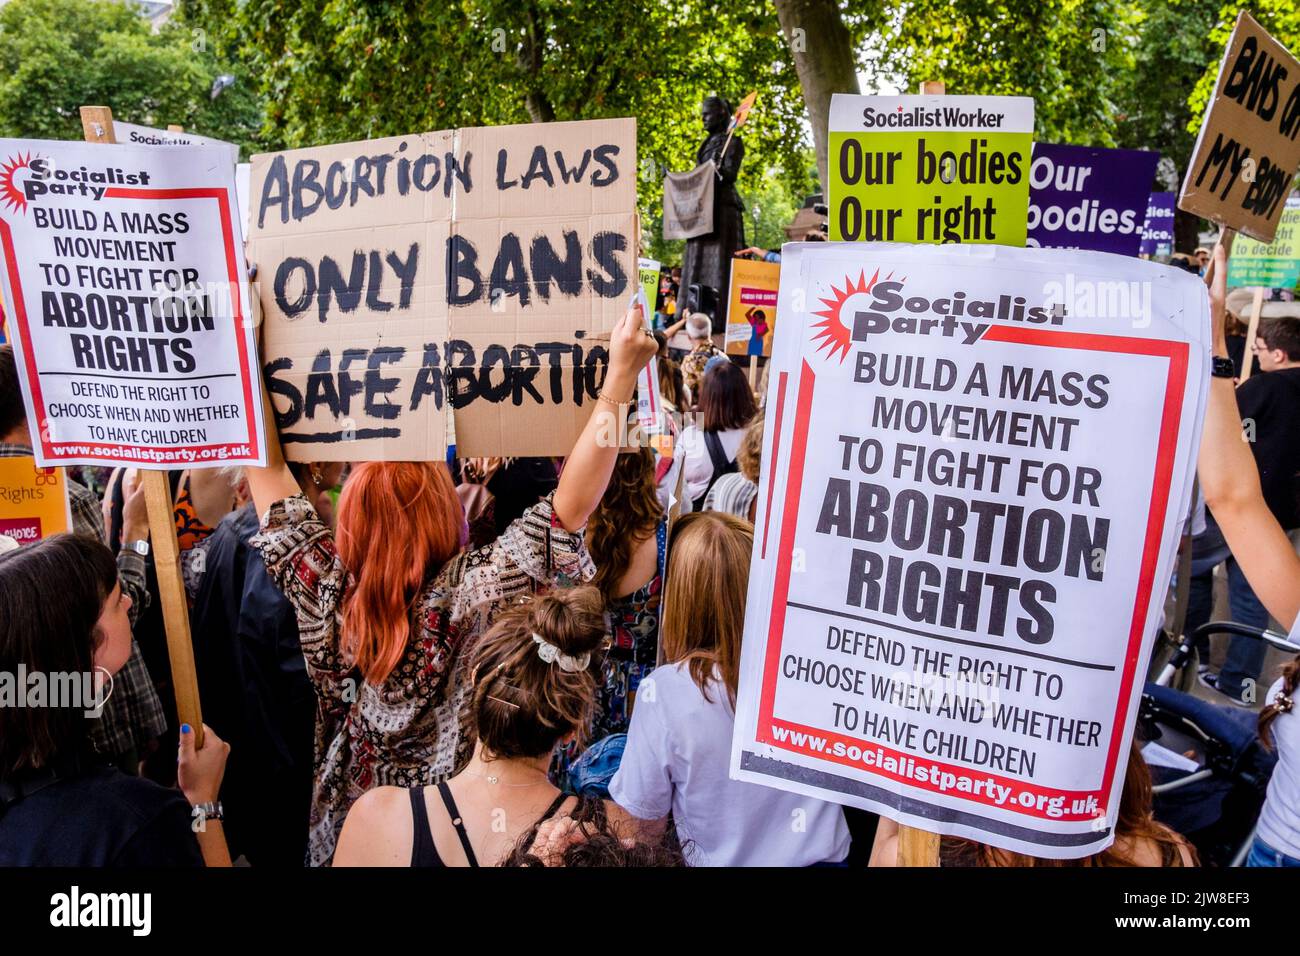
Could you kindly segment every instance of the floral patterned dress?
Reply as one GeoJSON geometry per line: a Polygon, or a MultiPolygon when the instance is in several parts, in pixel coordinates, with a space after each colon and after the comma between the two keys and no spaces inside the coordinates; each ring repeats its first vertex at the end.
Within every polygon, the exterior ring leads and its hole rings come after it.
{"type": "Polygon", "coordinates": [[[315,734],[315,768],[307,862],[314,866],[330,864],[347,811],[362,794],[382,784],[407,788],[433,784],[449,777],[467,761],[474,743],[465,705],[469,684],[462,667],[469,647],[488,627],[498,611],[520,598],[548,587],[589,580],[595,573],[580,532],[568,532],[556,521],[550,496],[526,511],[493,544],[456,555],[426,585],[413,604],[411,635],[403,659],[381,686],[368,684],[340,651],[342,600],[351,579],[339,556],[332,533],[303,496],[295,496],[272,504],[252,542],[260,550],[269,572],[296,611],[303,653],[318,699],[315,734]]]}

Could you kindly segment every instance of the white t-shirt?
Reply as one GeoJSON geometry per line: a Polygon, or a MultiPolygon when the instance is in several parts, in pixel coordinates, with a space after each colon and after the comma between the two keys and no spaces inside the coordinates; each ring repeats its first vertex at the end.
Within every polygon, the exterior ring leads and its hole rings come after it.
{"type": "MultiPolygon", "coordinates": [[[[713,464],[707,448],[704,430],[692,424],[684,429],[678,439],[678,451],[684,463],[685,473],[685,484],[684,499],[692,501],[705,493],[714,474],[713,464]]],[[[716,432],[728,461],[734,460],[746,430],[744,427],[716,432]]]]}
{"type": "Polygon", "coordinates": [[[662,819],[671,812],[690,866],[806,866],[822,862],[840,862],[848,855],[850,836],[840,806],[757,784],[737,782],[728,777],[734,716],[725,687],[719,680],[710,686],[710,700],[706,700],[683,663],[659,667],[640,683],[621,764],[610,784],[611,799],[639,819],[662,819]]]}
{"type": "MultiPolygon", "coordinates": [[[[1269,782],[1265,800],[1258,823],[1257,836],[1275,850],[1293,858],[1300,859],[1300,711],[1294,709],[1290,712],[1279,713],[1271,724],[1269,730],[1278,758],[1269,782]]],[[[1264,703],[1272,703],[1283,684],[1280,679],[1270,689],[1264,703]]],[[[1291,640],[1296,640],[1300,627],[1300,622],[1291,634],[1291,640]]]]}

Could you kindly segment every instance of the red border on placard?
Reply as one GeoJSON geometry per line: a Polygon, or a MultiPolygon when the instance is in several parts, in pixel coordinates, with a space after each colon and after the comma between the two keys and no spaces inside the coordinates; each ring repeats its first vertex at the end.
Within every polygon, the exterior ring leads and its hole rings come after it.
{"type": "MultiPolygon", "coordinates": [[[[249,457],[258,457],[260,453],[255,426],[256,410],[253,402],[252,379],[238,284],[243,280],[239,273],[227,190],[215,187],[152,189],[112,187],[105,190],[105,198],[174,200],[179,199],[217,199],[229,280],[234,290],[231,299],[247,417],[249,457]]],[[[34,355],[22,287],[9,222],[0,218],[0,241],[3,245],[14,302],[15,313],[13,327],[22,339],[27,374],[40,420],[47,417],[34,355]]],[[[199,450],[216,449],[240,449],[245,443],[231,442],[211,445],[165,445],[158,448],[199,450]]],[[[56,443],[62,445],[76,445],[87,448],[133,449],[143,445],[86,441],[56,443]]],[[[66,461],[86,456],[78,455],[55,456],[42,428],[39,438],[43,455],[47,461],[66,461]]],[[[156,465],[157,461],[146,456],[124,457],[114,460],[119,464],[156,465]]]]}
{"type": "MultiPolygon", "coordinates": [[[[776,740],[771,731],[774,723],[792,731],[816,735],[831,743],[842,741],[900,759],[908,757],[961,774],[976,774],[1014,785],[1018,790],[1077,798],[1095,797],[1103,801],[1113,785],[1138,661],[1142,646],[1146,609],[1152,593],[1175,459],[1188,362],[1188,344],[1180,342],[997,325],[985,332],[984,340],[1046,347],[1165,357],[1169,362],[1147,524],[1136,595],[1102,784],[1096,791],[1059,791],[991,774],[982,769],[943,764],[931,758],[899,752],[878,743],[785,721],[774,716],[774,700],[789,597],[790,575],[807,447],[808,428],[816,376],[806,360],[802,362],[795,407],[791,459],[786,478],[786,500],[781,523],[778,559],[755,737],[757,743],[818,757],[902,781],[912,787],[940,792],[937,786],[923,784],[911,778],[874,769],[860,762],[776,740]]],[[[990,806],[997,804],[948,789],[942,793],[990,806]]],[[[1008,804],[1002,808],[1041,817],[1046,815],[1008,804]]],[[[1065,815],[1056,820],[1090,819],[1093,814],[1065,815]]]]}

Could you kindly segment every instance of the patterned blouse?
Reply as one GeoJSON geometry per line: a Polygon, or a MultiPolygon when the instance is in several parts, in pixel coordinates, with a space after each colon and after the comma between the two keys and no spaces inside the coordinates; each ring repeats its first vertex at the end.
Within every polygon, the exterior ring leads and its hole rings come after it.
{"type": "Polygon", "coordinates": [[[483,633],[498,612],[517,599],[551,586],[589,580],[595,572],[583,542],[583,532],[566,532],[555,519],[550,496],[526,511],[492,544],[455,555],[426,585],[413,604],[411,637],[402,660],[381,686],[369,685],[345,659],[340,649],[342,600],[351,579],[338,554],[333,534],[302,495],[275,502],[264,516],[260,533],[252,539],[274,580],[296,610],[303,653],[318,699],[315,736],[315,767],[308,853],[309,866],[329,865],[348,809],[363,793],[382,784],[406,788],[433,784],[450,776],[467,762],[474,743],[465,705],[469,682],[461,670],[472,642],[483,633]]]}

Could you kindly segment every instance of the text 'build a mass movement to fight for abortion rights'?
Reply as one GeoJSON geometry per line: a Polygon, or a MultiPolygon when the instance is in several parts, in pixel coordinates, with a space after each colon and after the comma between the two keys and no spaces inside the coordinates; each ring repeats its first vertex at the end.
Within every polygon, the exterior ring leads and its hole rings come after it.
{"type": "Polygon", "coordinates": [[[219,146],[154,147],[23,140],[0,140],[0,244],[3,248],[5,305],[19,362],[36,458],[41,464],[118,463],[157,468],[264,462],[258,379],[234,186],[229,153],[219,146]]]}
{"type": "Polygon", "coordinates": [[[784,249],[764,454],[733,754],[732,775],[882,812],[906,825],[1047,857],[1076,857],[1099,851],[1111,842],[1137,698],[1192,479],[1208,355],[1206,302],[1199,279],[1168,267],[1106,254],[1062,250],[810,243],[784,249]]]}

